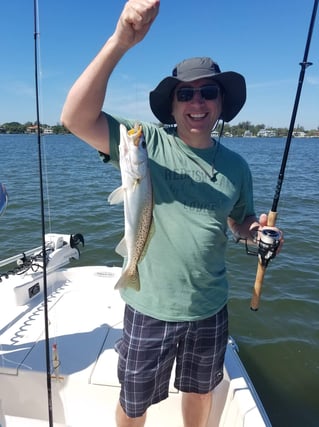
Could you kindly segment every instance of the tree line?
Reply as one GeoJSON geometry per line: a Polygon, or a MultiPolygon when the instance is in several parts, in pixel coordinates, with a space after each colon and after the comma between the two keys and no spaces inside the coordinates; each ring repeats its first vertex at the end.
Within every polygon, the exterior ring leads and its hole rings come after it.
{"type": "MultiPolygon", "coordinates": [[[[35,133],[36,131],[35,127],[37,127],[37,123],[31,122],[27,122],[23,124],[16,122],[11,122],[7,123],[3,123],[0,127],[0,133],[15,134],[35,133]]],[[[41,132],[48,130],[52,131],[53,134],[65,134],[70,132],[63,126],[59,124],[52,126],[45,124],[41,124],[40,127],[41,132]]]]}
{"type": "MultiPolygon", "coordinates": [[[[225,123],[224,128],[224,135],[231,135],[235,137],[241,137],[248,133],[256,137],[261,130],[266,129],[274,132],[275,136],[280,137],[285,137],[288,133],[288,128],[279,128],[267,127],[263,124],[259,124],[255,125],[248,121],[244,121],[234,125],[225,123]]],[[[29,122],[22,124],[18,122],[11,122],[0,125],[0,133],[16,134],[35,133],[37,123],[29,122]]],[[[63,125],[59,124],[52,126],[45,124],[41,124],[40,127],[42,132],[49,131],[54,134],[65,134],[70,133],[63,125]]],[[[310,130],[305,130],[303,126],[298,126],[293,130],[296,132],[304,132],[306,136],[319,136],[319,128],[310,130]]],[[[221,124],[219,124],[216,130],[220,131],[221,124]]]]}
{"type": "MultiPolygon", "coordinates": [[[[224,135],[228,133],[235,137],[239,137],[243,136],[249,132],[252,136],[257,136],[260,131],[265,130],[272,131],[276,137],[286,137],[288,133],[288,128],[280,128],[268,127],[263,124],[259,124],[255,125],[248,121],[238,123],[237,125],[231,125],[225,122],[224,129],[224,135]]],[[[294,132],[305,133],[306,136],[319,136],[319,126],[315,129],[310,130],[306,130],[303,126],[298,125],[294,128],[294,132]]],[[[216,130],[219,131],[221,125],[218,125],[216,130]]]]}

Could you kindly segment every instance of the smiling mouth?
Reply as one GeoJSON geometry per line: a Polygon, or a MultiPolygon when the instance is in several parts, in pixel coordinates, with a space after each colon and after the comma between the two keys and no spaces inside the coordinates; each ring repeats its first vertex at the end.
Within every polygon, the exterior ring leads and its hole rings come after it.
{"type": "Polygon", "coordinates": [[[200,120],[205,119],[203,118],[207,117],[207,113],[203,113],[199,114],[188,114],[189,117],[193,120],[199,121],[200,120]]]}

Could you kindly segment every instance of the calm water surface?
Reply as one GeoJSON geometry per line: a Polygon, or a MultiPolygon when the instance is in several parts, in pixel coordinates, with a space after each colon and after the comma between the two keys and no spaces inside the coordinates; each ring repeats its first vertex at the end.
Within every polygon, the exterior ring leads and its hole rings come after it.
{"type": "MultiPolygon", "coordinates": [[[[256,269],[256,259],[245,254],[242,246],[236,245],[230,240],[228,251],[228,265],[230,285],[230,331],[239,345],[241,358],[254,383],[274,426],[305,427],[319,426],[319,234],[318,219],[319,181],[318,177],[319,139],[293,139],[278,208],[278,225],[285,232],[285,244],[282,253],[271,263],[266,272],[260,310],[256,313],[250,311],[249,306],[256,269]]],[[[100,161],[94,150],[73,136],[49,136],[43,138],[41,147],[44,155],[44,172],[46,196],[46,230],[66,234],[80,232],[84,235],[86,244],[78,265],[102,264],[111,265],[121,265],[121,258],[113,251],[121,237],[123,224],[122,208],[118,206],[109,206],[106,201],[109,193],[119,185],[120,179],[118,171],[100,161]]],[[[37,158],[38,146],[36,136],[20,135],[0,135],[0,182],[5,183],[9,194],[9,204],[5,216],[0,219],[0,259],[8,257],[41,244],[41,230],[38,162],[37,158]]],[[[285,139],[230,138],[222,140],[224,144],[243,155],[250,165],[254,179],[256,210],[258,214],[270,211],[285,143],[285,139]]]]}

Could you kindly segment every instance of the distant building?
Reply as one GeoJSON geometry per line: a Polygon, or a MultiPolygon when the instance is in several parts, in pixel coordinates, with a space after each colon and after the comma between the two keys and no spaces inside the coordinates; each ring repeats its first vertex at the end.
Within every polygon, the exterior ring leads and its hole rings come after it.
{"type": "Polygon", "coordinates": [[[247,137],[248,138],[249,137],[253,137],[253,133],[249,130],[246,130],[243,135],[243,137],[247,137]]]}
{"type": "Polygon", "coordinates": [[[33,126],[28,126],[26,129],[26,133],[31,133],[29,134],[37,133],[38,126],[36,125],[31,125],[33,126]]]}
{"type": "Polygon", "coordinates": [[[262,129],[257,133],[257,137],[276,137],[277,135],[276,131],[272,129],[262,129]]]}
{"type": "Polygon", "coordinates": [[[300,138],[306,137],[306,133],[302,131],[294,131],[292,134],[293,137],[300,138]]]}
{"type": "MultiPolygon", "coordinates": [[[[38,126],[36,125],[31,125],[33,126],[28,126],[26,129],[26,133],[30,134],[37,133],[38,129],[38,126]]],[[[53,134],[53,131],[51,127],[44,127],[46,128],[40,127],[40,132],[44,134],[53,134]]]]}
{"type": "Polygon", "coordinates": [[[43,130],[43,134],[53,134],[53,129],[51,128],[46,128],[43,130]]]}

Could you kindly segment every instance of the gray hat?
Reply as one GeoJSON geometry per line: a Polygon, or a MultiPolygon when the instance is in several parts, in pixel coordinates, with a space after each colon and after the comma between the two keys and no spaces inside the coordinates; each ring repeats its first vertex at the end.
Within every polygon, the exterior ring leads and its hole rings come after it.
{"type": "Polygon", "coordinates": [[[244,77],[240,74],[232,71],[225,72],[221,72],[219,66],[211,58],[205,57],[200,58],[195,58],[187,59],[176,65],[173,70],[172,75],[163,79],[154,90],[150,92],[150,107],[155,116],[164,124],[174,124],[175,120],[171,113],[172,103],[172,93],[176,86],[180,82],[189,82],[203,78],[211,78],[218,83],[222,90],[223,96],[223,102],[221,118],[226,122],[231,121],[239,112],[245,103],[246,97],[246,86],[244,77]]]}

